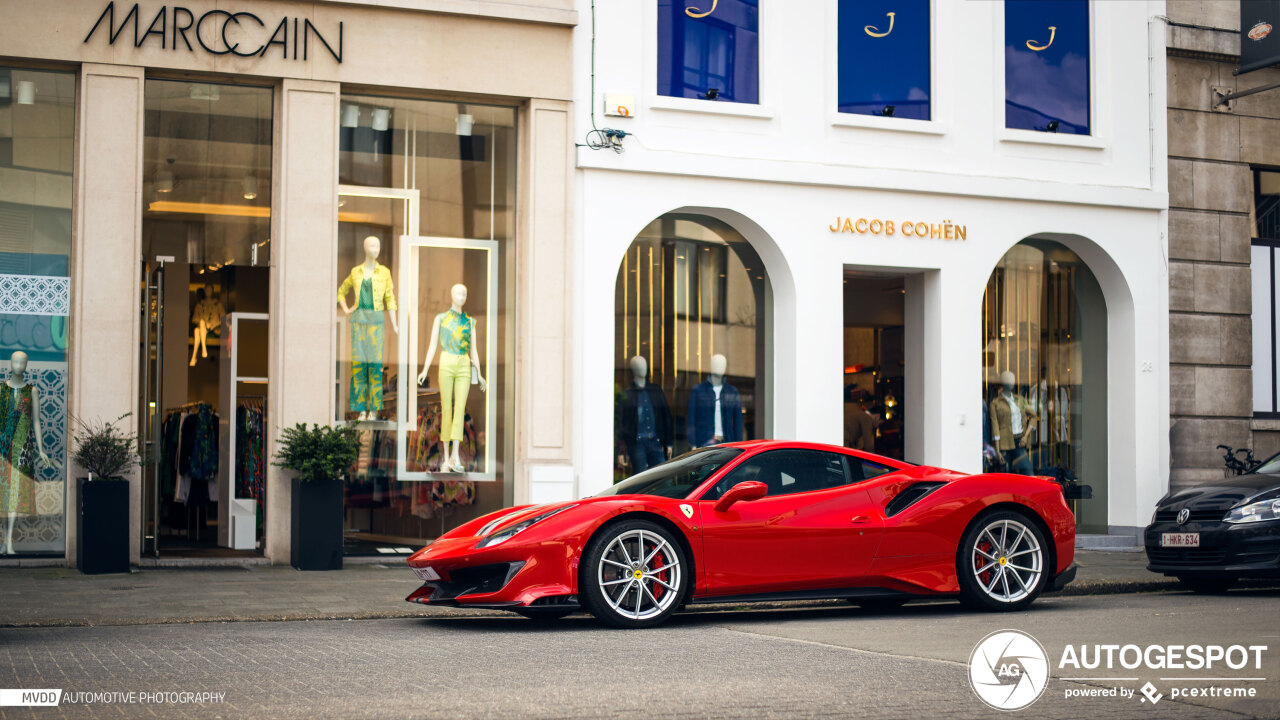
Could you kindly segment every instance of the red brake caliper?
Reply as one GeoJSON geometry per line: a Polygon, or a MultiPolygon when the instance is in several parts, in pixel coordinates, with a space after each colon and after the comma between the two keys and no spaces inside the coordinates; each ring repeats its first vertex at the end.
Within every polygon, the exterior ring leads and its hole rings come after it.
{"type": "MultiPolygon", "coordinates": [[[[974,570],[979,572],[978,576],[981,582],[985,585],[989,584],[993,572],[991,568],[992,563],[982,556],[975,552],[974,563],[974,570]]],[[[977,545],[978,549],[985,553],[990,554],[991,545],[988,541],[984,540],[977,545]]]]}
{"type": "MultiPolygon", "coordinates": [[[[655,566],[661,563],[661,568],[654,574],[658,579],[664,582],[669,582],[665,559],[665,556],[661,551],[653,558],[655,566]]],[[[653,583],[651,589],[655,599],[660,601],[663,596],[667,591],[665,587],[658,583],[653,583]]]]}

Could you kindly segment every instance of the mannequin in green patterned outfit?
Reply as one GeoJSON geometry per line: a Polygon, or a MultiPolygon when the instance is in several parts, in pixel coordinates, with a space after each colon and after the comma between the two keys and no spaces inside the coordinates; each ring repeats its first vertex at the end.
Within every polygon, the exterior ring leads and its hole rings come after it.
{"type": "Polygon", "coordinates": [[[34,491],[35,460],[48,465],[50,461],[43,447],[40,419],[39,392],[27,382],[26,371],[29,358],[24,351],[13,352],[10,360],[11,374],[4,386],[0,388],[0,516],[4,523],[3,544],[0,548],[0,554],[13,555],[13,532],[17,516],[35,514],[34,491]]]}

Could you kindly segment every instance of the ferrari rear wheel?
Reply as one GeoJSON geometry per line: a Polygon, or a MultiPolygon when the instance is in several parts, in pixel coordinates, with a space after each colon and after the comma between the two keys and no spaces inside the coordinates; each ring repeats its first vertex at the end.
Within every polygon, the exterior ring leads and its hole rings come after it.
{"type": "Polygon", "coordinates": [[[678,608],[687,590],[688,564],[680,545],[668,530],[646,520],[629,520],[606,528],[591,540],[583,557],[579,582],[579,594],[586,609],[602,622],[616,627],[629,628],[649,627],[662,623],[678,608]]]}
{"type": "Polygon", "coordinates": [[[1023,514],[1015,511],[997,511],[979,517],[967,529],[961,541],[957,565],[962,603],[974,608],[991,611],[1010,611],[1024,609],[1041,593],[1049,578],[1047,541],[1038,527],[1023,514]]]}

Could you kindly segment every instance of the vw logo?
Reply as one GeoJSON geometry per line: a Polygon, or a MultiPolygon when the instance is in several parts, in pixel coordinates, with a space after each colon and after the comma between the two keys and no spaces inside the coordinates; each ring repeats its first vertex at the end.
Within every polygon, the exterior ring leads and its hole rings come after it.
{"type": "Polygon", "coordinates": [[[1190,511],[1188,508],[1183,508],[1178,512],[1177,519],[1178,524],[1184,524],[1189,521],[1190,511]]]}
{"type": "Polygon", "coordinates": [[[1032,704],[1044,693],[1051,672],[1045,649],[1031,635],[1015,630],[1000,630],[987,635],[975,647],[969,660],[969,680],[974,692],[982,702],[993,709],[1006,711],[1019,710],[1032,704]]]}

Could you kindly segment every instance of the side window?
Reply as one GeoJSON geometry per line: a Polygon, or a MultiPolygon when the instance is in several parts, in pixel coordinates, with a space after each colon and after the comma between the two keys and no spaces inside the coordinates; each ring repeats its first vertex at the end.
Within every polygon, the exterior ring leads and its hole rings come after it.
{"type": "Polygon", "coordinates": [[[744,462],[719,481],[702,499],[707,500],[719,499],[728,489],[739,483],[749,481],[763,482],[768,488],[769,497],[833,488],[848,484],[842,458],[839,454],[810,450],[775,450],[763,453],[744,462]]]}
{"type": "Polygon", "coordinates": [[[849,469],[849,474],[851,478],[851,482],[855,483],[874,478],[894,471],[894,468],[867,461],[854,457],[850,456],[846,458],[849,469]]]}
{"type": "Polygon", "coordinates": [[[1005,3],[1005,41],[1006,127],[1055,133],[1090,135],[1090,67],[1089,6],[1087,0],[1020,0],[1005,3]]]}
{"type": "Polygon", "coordinates": [[[755,104],[759,102],[758,39],[758,0],[658,0],[658,95],[755,104]]]}

